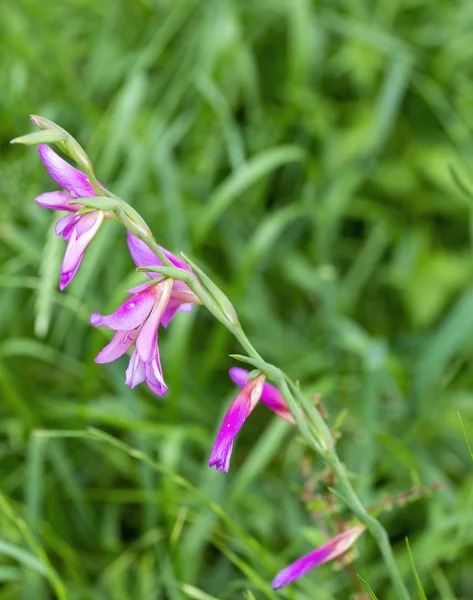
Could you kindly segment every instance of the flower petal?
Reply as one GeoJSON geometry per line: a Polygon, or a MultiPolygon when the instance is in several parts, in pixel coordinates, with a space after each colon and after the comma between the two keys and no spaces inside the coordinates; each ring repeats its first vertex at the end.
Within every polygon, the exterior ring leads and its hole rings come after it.
{"type": "Polygon", "coordinates": [[[55,191],[53,192],[48,192],[41,194],[35,198],[35,202],[40,206],[44,208],[48,208],[54,210],[61,210],[71,212],[76,212],[83,206],[79,204],[67,204],[74,199],[67,192],[55,191]]]}
{"type": "Polygon", "coordinates": [[[172,286],[172,280],[166,279],[153,286],[157,295],[157,301],[151,313],[143,325],[138,336],[136,343],[136,347],[141,359],[146,363],[151,361],[156,351],[158,336],[158,328],[170,298],[172,286]]]}
{"type": "Polygon", "coordinates": [[[273,589],[278,589],[301,577],[314,568],[322,564],[339,556],[348,550],[365,530],[364,526],[358,525],[331,539],[324,545],[296,561],[277,574],[272,583],[273,589]]]}
{"type": "Polygon", "coordinates": [[[103,364],[111,362],[125,354],[134,342],[137,335],[137,330],[131,331],[117,331],[109,344],[102,349],[95,359],[95,363],[103,364]]]}
{"type": "Polygon", "coordinates": [[[254,408],[260,399],[265,379],[264,374],[260,374],[256,377],[248,381],[244,386],[230,406],[225,416],[213,447],[208,464],[210,467],[215,466],[217,470],[228,472],[233,445],[234,440],[247,418],[254,408]]]}
{"type": "Polygon", "coordinates": [[[88,197],[96,196],[96,192],[85,174],[75,168],[57,154],[48,146],[44,144],[39,144],[38,149],[41,159],[49,174],[56,183],[75,198],[88,197]]]}
{"type": "MultiPolygon", "coordinates": [[[[162,262],[150,249],[145,243],[129,232],[128,231],[127,241],[130,253],[137,267],[150,266],[161,266],[162,262]]],[[[160,246],[161,249],[173,265],[192,273],[192,271],[188,265],[181,259],[180,259],[164,248],[160,246]]],[[[153,273],[148,275],[155,278],[157,273],[153,273]]]]}
{"type": "Polygon", "coordinates": [[[59,286],[62,291],[71,282],[79,267],[83,257],[84,252],[102,224],[104,216],[102,211],[97,210],[81,215],[69,238],[69,242],[66,251],[61,268],[61,273],[59,286]]]}
{"type": "MultiPolygon", "coordinates": [[[[282,396],[281,392],[274,386],[266,382],[265,381],[260,401],[282,418],[291,423],[296,423],[290,412],[288,407],[282,396]]],[[[234,367],[229,370],[230,377],[238,386],[243,387],[250,372],[244,368],[234,367]]]]}
{"type": "Polygon", "coordinates": [[[81,217],[76,215],[72,213],[73,214],[68,214],[62,217],[56,222],[55,227],[55,232],[57,236],[62,236],[65,240],[69,241],[75,226],[81,217]]]}
{"type": "Polygon", "coordinates": [[[132,353],[128,367],[126,371],[126,375],[125,384],[132,389],[137,385],[145,381],[145,365],[140,358],[138,353],[136,349],[132,353]]]}
{"type": "MultiPolygon", "coordinates": [[[[127,238],[127,243],[131,256],[137,267],[148,266],[160,266],[162,263],[145,243],[140,240],[128,231],[127,238]]],[[[151,276],[156,277],[155,272],[151,276]]]]}
{"type": "Polygon", "coordinates": [[[164,396],[168,390],[168,386],[165,384],[163,376],[158,347],[156,348],[155,356],[151,362],[145,364],[146,382],[150,390],[154,393],[159,396],[164,396]]]}
{"type": "Polygon", "coordinates": [[[104,325],[111,329],[121,331],[129,331],[137,328],[143,323],[151,312],[156,302],[156,294],[155,289],[151,288],[129,298],[112,314],[105,316],[95,313],[91,316],[90,321],[92,325],[97,326],[104,325]]]}

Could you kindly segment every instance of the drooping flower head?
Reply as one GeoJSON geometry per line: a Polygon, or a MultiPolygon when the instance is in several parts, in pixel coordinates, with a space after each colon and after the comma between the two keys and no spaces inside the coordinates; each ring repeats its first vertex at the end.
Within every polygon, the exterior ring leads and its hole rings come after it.
{"type": "Polygon", "coordinates": [[[247,418],[253,410],[261,397],[265,380],[265,374],[260,374],[253,379],[250,379],[244,386],[230,406],[225,416],[212,450],[208,464],[210,467],[215,466],[218,471],[228,472],[234,440],[247,418]]]}
{"type": "Polygon", "coordinates": [[[158,345],[158,328],[164,317],[171,297],[173,283],[171,279],[166,278],[156,282],[142,286],[111,315],[103,316],[97,312],[91,315],[90,321],[92,325],[99,326],[103,325],[117,332],[111,342],[96,356],[95,363],[108,363],[117,359],[126,353],[135,342],[135,348],[131,356],[126,375],[125,383],[132,389],[137,385],[145,381],[150,389],[159,396],[164,396],[168,388],[164,381],[160,360],[158,345]]]}
{"type": "Polygon", "coordinates": [[[80,203],[80,198],[92,197],[97,195],[85,174],[75,168],[57,154],[48,145],[42,144],[37,147],[40,157],[50,176],[64,191],[49,192],[41,194],[35,198],[35,202],[42,207],[71,213],[60,218],[56,224],[56,234],[64,238],[69,243],[62,263],[59,286],[62,291],[71,282],[79,267],[86,249],[103,222],[104,214],[103,210],[94,210],[81,214],[76,214],[84,207],[80,203]],[[77,204],[68,204],[75,199],[79,200],[77,204]]]}
{"type": "MultiPolygon", "coordinates": [[[[260,401],[282,418],[291,423],[296,423],[290,412],[288,407],[284,400],[280,391],[275,387],[265,381],[260,401]]],[[[229,374],[234,383],[241,387],[243,387],[248,380],[249,371],[245,369],[237,367],[234,367],[229,370],[229,374]]]]}
{"type": "Polygon", "coordinates": [[[277,574],[272,583],[273,589],[278,589],[305,575],[311,570],[327,562],[336,558],[347,551],[365,530],[364,526],[358,525],[343,532],[330,540],[324,545],[296,561],[277,574]]]}
{"type": "MultiPolygon", "coordinates": [[[[201,304],[201,302],[188,286],[183,281],[174,280],[170,299],[162,318],[161,323],[165,328],[178,311],[187,312],[191,312],[195,304],[201,304]]],[[[129,232],[128,233],[128,245],[131,256],[137,267],[156,266],[163,266],[161,261],[151,250],[145,243],[129,232]]],[[[192,274],[191,268],[183,261],[164,248],[160,247],[163,252],[174,266],[192,274]]],[[[147,275],[151,278],[156,278],[156,273],[150,271],[147,275]]]]}

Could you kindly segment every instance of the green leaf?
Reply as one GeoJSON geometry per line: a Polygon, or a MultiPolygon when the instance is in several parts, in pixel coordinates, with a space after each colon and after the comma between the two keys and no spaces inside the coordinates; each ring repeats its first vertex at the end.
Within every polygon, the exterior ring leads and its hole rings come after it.
{"type": "Polygon", "coordinates": [[[418,593],[420,600],[427,600],[427,597],[423,588],[422,583],[415,565],[413,556],[408,539],[406,537],[406,543],[410,561],[413,574],[416,582],[418,593]]]}

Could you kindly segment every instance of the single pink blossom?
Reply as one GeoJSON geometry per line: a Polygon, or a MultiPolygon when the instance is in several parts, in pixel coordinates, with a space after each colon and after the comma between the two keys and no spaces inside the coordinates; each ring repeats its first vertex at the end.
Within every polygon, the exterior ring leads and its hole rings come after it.
{"type": "Polygon", "coordinates": [[[215,466],[218,471],[228,472],[234,440],[247,418],[253,410],[260,399],[263,389],[265,378],[265,374],[259,374],[258,376],[248,381],[244,386],[230,406],[225,416],[212,450],[208,464],[210,467],[215,466]]]}
{"type": "Polygon", "coordinates": [[[91,315],[90,320],[91,324],[95,326],[103,325],[117,332],[111,342],[96,356],[95,363],[109,363],[124,355],[133,344],[135,345],[126,373],[125,384],[132,389],[137,385],[145,381],[150,389],[159,396],[164,396],[168,389],[164,381],[160,360],[158,344],[158,330],[164,316],[171,297],[173,283],[171,279],[166,278],[154,283],[147,284],[143,289],[137,291],[129,298],[111,315],[103,316],[97,312],[91,315]]]}
{"type": "MultiPolygon", "coordinates": [[[[160,324],[166,327],[178,311],[184,312],[188,312],[192,311],[195,304],[201,304],[200,300],[184,282],[178,280],[174,280],[170,299],[160,324]]],[[[131,256],[137,267],[156,266],[163,266],[161,261],[151,250],[146,244],[128,231],[128,245],[131,256]]],[[[184,270],[192,274],[191,268],[183,261],[164,248],[160,246],[160,248],[174,266],[184,270]]],[[[149,271],[148,276],[151,278],[156,278],[157,274],[149,271]]],[[[136,288],[129,291],[132,293],[140,288],[136,288]]]]}
{"type": "Polygon", "coordinates": [[[303,576],[311,570],[327,562],[336,558],[348,550],[365,530],[364,526],[358,525],[343,532],[309,554],[299,559],[278,573],[272,583],[272,589],[278,589],[303,576]]]}
{"type": "MultiPolygon", "coordinates": [[[[265,381],[260,401],[282,418],[291,423],[296,423],[290,412],[288,407],[282,396],[281,392],[275,387],[265,381]]],[[[229,374],[234,383],[241,387],[244,386],[248,379],[249,371],[245,369],[237,367],[234,367],[229,370],[229,374]]]]}
{"type": "Polygon", "coordinates": [[[64,191],[57,191],[44,193],[35,198],[35,202],[42,207],[60,211],[67,211],[69,214],[60,218],[56,225],[56,234],[64,238],[68,244],[61,268],[59,287],[63,290],[71,282],[79,267],[87,247],[99,229],[104,219],[104,212],[100,210],[92,210],[83,214],[77,214],[80,209],[85,208],[80,203],[80,198],[93,197],[97,195],[85,174],[75,168],[57,154],[48,145],[42,144],[37,147],[40,157],[50,176],[64,191]],[[78,203],[68,204],[76,198],[78,203]]]}

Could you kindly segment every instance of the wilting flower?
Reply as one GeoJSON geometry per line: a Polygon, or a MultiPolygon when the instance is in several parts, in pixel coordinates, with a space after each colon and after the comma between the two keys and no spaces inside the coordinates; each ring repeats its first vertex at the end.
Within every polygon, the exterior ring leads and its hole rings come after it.
{"type": "MultiPolygon", "coordinates": [[[[282,418],[291,423],[296,423],[290,412],[288,407],[284,400],[280,391],[272,385],[268,383],[264,383],[260,401],[282,418]]],[[[243,387],[248,379],[249,371],[238,367],[234,367],[229,370],[229,374],[234,383],[241,387],[243,387]]]]}
{"type": "MultiPolygon", "coordinates": [[[[161,320],[161,324],[166,327],[178,311],[187,312],[192,311],[194,304],[201,304],[200,300],[191,290],[188,285],[183,282],[178,280],[174,280],[170,299],[161,320]]],[[[128,245],[130,253],[137,267],[156,266],[163,266],[160,260],[145,243],[129,232],[128,233],[128,245]]],[[[191,268],[183,261],[164,248],[160,247],[163,252],[174,266],[192,274],[191,268]]],[[[152,278],[156,278],[156,273],[149,271],[148,276],[152,278]]],[[[137,291],[141,286],[129,291],[132,292],[137,291]]],[[[144,284],[145,286],[150,284],[144,284]]]]}
{"type": "Polygon", "coordinates": [[[163,319],[171,297],[173,283],[171,279],[166,278],[154,283],[148,284],[135,293],[112,314],[107,316],[102,316],[97,312],[91,315],[90,320],[91,324],[95,326],[103,325],[117,332],[111,342],[96,356],[95,363],[108,363],[117,359],[126,353],[135,342],[135,348],[131,356],[126,375],[125,383],[132,389],[137,385],[145,381],[150,389],[159,396],[164,396],[168,388],[164,382],[160,359],[158,345],[158,328],[163,319]]]}
{"type": "Polygon", "coordinates": [[[265,378],[265,374],[260,374],[256,377],[248,381],[244,386],[230,406],[225,416],[212,450],[208,464],[210,467],[215,466],[217,470],[228,472],[234,440],[247,418],[253,410],[260,399],[263,389],[265,378]]]}
{"type": "Polygon", "coordinates": [[[75,199],[92,197],[97,195],[85,174],[75,168],[59,156],[48,145],[40,144],[38,150],[42,161],[52,179],[66,191],[57,191],[44,193],[35,198],[35,202],[43,207],[71,213],[60,218],[56,224],[56,234],[64,238],[68,244],[62,264],[59,286],[62,291],[71,282],[79,267],[86,249],[103,222],[104,214],[103,210],[92,210],[83,214],[77,214],[80,209],[85,208],[80,203],[68,204],[75,199]]]}
{"type": "Polygon", "coordinates": [[[331,560],[336,558],[347,551],[364,531],[364,526],[358,525],[343,532],[330,540],[324,545],[296,561],[277,574],[272,583],[272,589],[278,589],[303,576],[314,568],[331,560]]]}

